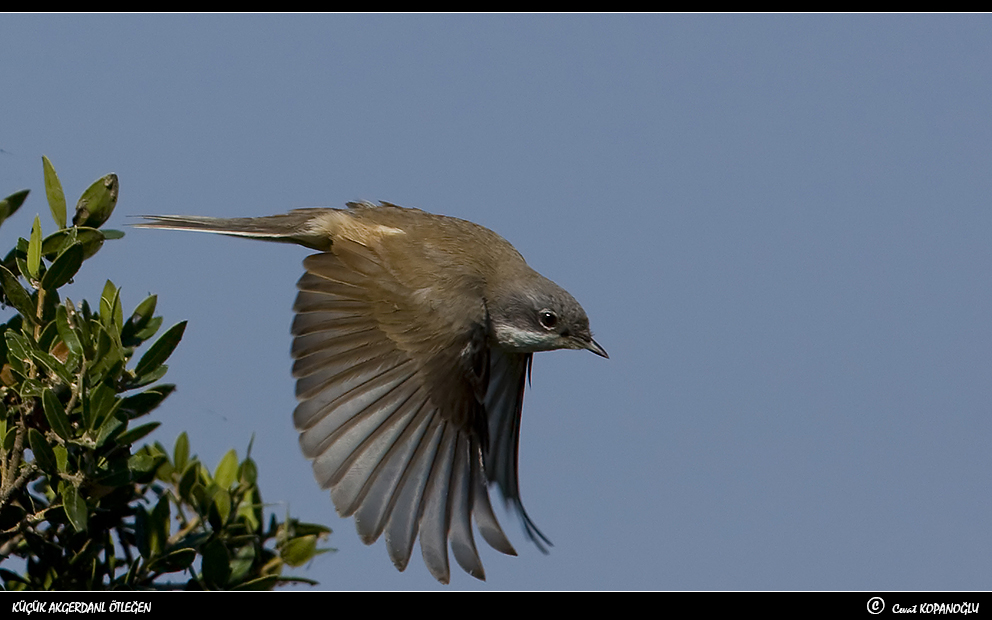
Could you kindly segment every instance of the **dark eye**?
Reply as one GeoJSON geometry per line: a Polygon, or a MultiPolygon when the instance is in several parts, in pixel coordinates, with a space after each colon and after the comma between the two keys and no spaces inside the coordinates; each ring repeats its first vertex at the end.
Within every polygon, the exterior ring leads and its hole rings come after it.
{"type": "Polygon", "coordinates": [[[556,314],[549,310],[546,309],[539,311],[538,316],[539,321],[542,327],[549,330],[554,329],[558,322],[558,318],[556,314]]]}

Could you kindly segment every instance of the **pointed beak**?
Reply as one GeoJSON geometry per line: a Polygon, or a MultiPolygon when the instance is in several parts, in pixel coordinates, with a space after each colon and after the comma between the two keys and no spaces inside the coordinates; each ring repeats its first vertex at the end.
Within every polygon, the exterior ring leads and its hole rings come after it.
{"type": "Polygon", "coordinates": [[[602,357],[609,359],[609,356],[605,350],[594,340],[590,338],[588,342],[585,344],[584,348],[602,357]]]}

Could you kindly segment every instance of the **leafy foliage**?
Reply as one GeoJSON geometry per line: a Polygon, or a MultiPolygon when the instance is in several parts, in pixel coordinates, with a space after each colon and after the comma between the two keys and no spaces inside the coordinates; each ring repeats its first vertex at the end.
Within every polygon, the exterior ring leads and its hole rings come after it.
{"type": "MultiPolygon", "coordinates": [[[[1,301],[18,313],[0,327],[0,562],[21,557],[23,571],[0,568],[5,589],[268,589],[287,582],[314,582],[281,575],[284,566],[301,566],[323,551],[317,544],[330,533],[326,527],[271,516],[266,524],[255,462],[248,456],[242,461],[232,449],[211,472],[190,454],[187,433],[180,434],[170,454],[159,442],[133,449],[160,425],[143,420],[174,390],[175,385],[158,383],[167,372],[166,362],[183,337],[185,321],[172,326],[147,347],[162,326],[162,317],[155,316],[156,296],[148,296],[125,320],[120,289],[107,280],[97,304],[62,299],[59,291],[108,240],[123,237],[123,232],[98,229],[110,217],[118,197],[118,179],[113,173],[95,181],[79,200],[72,226],[67,228],[65,195],[51,162],[43,157],[46,196],[58,230],[45,238],[36,216],[28,239],[21,238],[0,264],[1,301]]],[[[29,192],[25,189],[0,201],[0,225],[20,208],[29,192]]]]}

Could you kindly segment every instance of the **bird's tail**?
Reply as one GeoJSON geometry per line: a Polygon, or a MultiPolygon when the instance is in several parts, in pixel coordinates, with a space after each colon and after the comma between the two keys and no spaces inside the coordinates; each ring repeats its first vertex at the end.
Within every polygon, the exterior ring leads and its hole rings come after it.
{"type": "Polygon", "coordinates": [[[299,244],[309,248],[324,251],[330,249],[331,241],[326,234],[317,234],[310,225],[315,217],[330,209],[298,209],[286,214],[251,218],[217,218],[201,216],[154,215],[142,216],[146,221],[136,224],[135,227],[207,232],[264,240],[299,244]]]}

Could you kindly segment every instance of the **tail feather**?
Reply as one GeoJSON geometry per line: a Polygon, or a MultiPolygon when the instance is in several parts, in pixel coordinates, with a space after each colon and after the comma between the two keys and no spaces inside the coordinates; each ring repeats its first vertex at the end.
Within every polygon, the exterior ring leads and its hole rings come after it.
{"type": "Polygon", "coordinates": [[[264,240],[299,244],[315,250],[326,251],[330,249],[331,241],[326,235],[315,232],[309,224],[317,215],[329,209],[298,209],[286,214],[252,218],[217,218],[201,216],[155,215],[140,216],[147,220],[134,225],[139,228],[148,228],[206,232],[264,240]]]}

